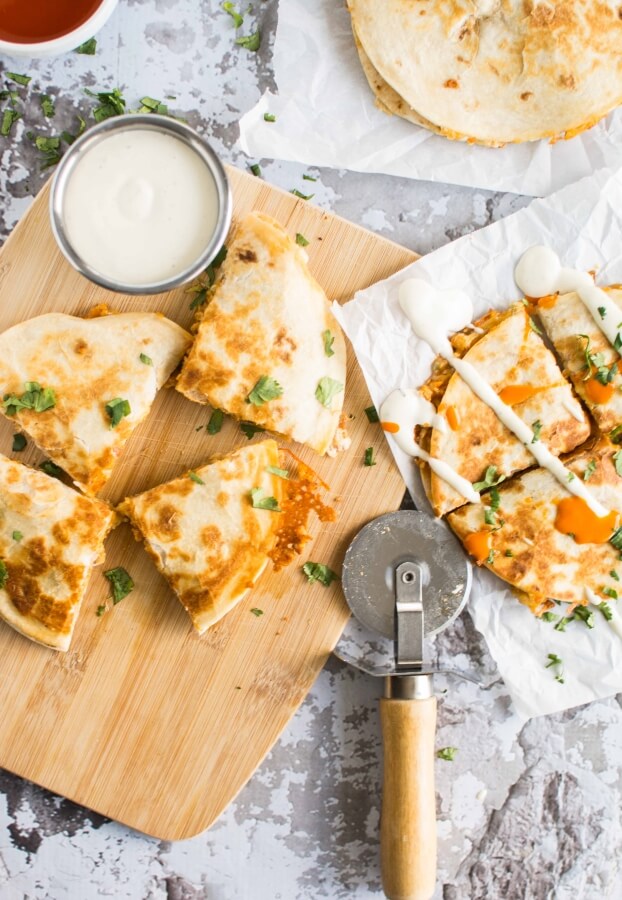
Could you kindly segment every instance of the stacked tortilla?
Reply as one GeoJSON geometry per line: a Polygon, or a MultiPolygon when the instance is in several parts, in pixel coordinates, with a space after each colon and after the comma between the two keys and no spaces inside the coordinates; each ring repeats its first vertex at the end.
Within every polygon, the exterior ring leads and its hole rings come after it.
{"type": "Polygon", "coordinates": [[[380,108],[446,137],[498,147],[506,143],[571,137],[596,123],[622,101],[622,21],[617,0],[556,0],[552,3],[545,0],[455,0],[348,0],[355,40],[363,69],[380,108]]]}

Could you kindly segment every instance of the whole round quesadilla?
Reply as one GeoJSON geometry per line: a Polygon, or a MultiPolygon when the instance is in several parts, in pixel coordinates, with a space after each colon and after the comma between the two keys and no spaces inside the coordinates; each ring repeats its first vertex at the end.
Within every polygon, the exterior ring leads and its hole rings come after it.
{"type": "Polygon", "coordinates": [[[94,495],[105,485],[126,442],[137,425],[146,417],[157,393],[179,363],[191,341],[191,336],[175,323],[156,313],[125,313],[85,319],[56,313],[34,318],[14,326],[0,335],[0,412],[11,419],[58,465],[71,476],[75,484],[87,494],[94,495]]]}
{"type": "Polygon", "coordinates": [[[57,479],[0,455],[0,618],[26,637],[53,649],[65,651],[69,648],[76,620],[93,566],[103,561],[103,541],[117,521],[117,515],[104,502],[83,496],[57,479]]]}
{"type": "Polygon", "coordinates": [[[312,508],[323,521],[335,519],[334,512],[323,504],[316,490],[322,482],[306,466],[290,454],[282,459],[275,441],[267,439],[218,458],[174,480],[127,499],[119,507],[119,511],[130,518],[139,540],[143,537],[146,549],[179,598],[190,617],[196,631],[201,634],[219,620],[247,594],[271,559],[276,570],[288,564],[311,538],[305,526],[312,508]]]}
{"type": "Polygon", "coordinates": [[[370,84],[384,107],[448,137],[499,146],[505,143],[569,137],[592,126],[622,101],[622,18],[619,14],[619,3],[609,0],[593,4],[592,0],[459,0],[448,3],[443,0],[348,0],[354,34],[370,64],[364,66],[370,84]]]}
{"type": "MultiPolygon", "coordinates": [[[[523,304],[518,302],[503,312],[492,311],[475,323],[475,327],[452,338],[455,353],[473,365],[505,402],[509,404],[525,423],[536,430],[552,452],[558,456],[573,449],[586,440],[590,433],[590,424],[570,385],[564,378],[553,355],[536,332],[523,304]]],[[[446,427],[421,430],[421,444],[432,456],[446,463],[471,483],[479,482],[488,468],[494,466],[498,476],[506,477],[534,465],[533,455],[501,422],[493,410],[480,400],[444,360],[439,359],[434,363],[432,376],[421,389],[422,395],[433,402],[446,427]]],[[[445,481],[423,465],[424,486],[436,515],[442,515],[463,504],[465,499],[445,481]]]]}
{"type": "MultiPolygon", "coordinates": [[[[484,504],[469,504],[448,515],[448,522],[477,562],[517,589],[519,598],[538,615],[554,606],[554,600],[580,605],[617,599],[622,571],[619,547],[609,542],[616,528],[617,513],[611,516],[611,523],[600,521],[576,498],[572,498],[554,476],[544,469],[538,468],[500,485],[483,498],[484,504]],[[568,505],[566,522],[560,521],[560,506],[563,502],[568,505]]],[[[609,509],[622,510],[622,478],[616,456],[619,450],[603,439],[593,447],[576,454],[566,465],[576,477],[588,481],[591,494],[609,509]]]]}
{"type": "Polygon", "coordinates": [[[346,349],[342,332],[332,313],[325,293],[309,273],[306,252],[294,242],[274,219],[253,211],[240,222],[200,319],[196,339],[183,365],[176,388],[190,400],[208,404],[242,420],[309,446],[322,455],[331,449],[340,425],[346,377],[346,349]]]}

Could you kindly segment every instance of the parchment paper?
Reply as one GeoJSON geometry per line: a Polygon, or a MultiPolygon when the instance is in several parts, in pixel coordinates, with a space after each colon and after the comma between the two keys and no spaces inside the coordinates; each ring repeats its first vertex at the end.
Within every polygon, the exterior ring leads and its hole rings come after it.
{"type": "MultiPolygon", "coordinates": [[[[423,277],[441,289],[458,288],[468,291],[474,303],[476,318],[492,307],[502,309],[521,296],[513,281],[513,269],[522,252],[535,243],[546,243],[558,252],[567,266],[598,270],[597,283],[622,283],[622,169],[598,172],[544,200],[535,200],[529,207],[493,225],[462,238],[426,256],[390,278],[363,291],[343,307],[333,303],[333,311],[352,342],[376,407],[396,387],[419,387],[428,376],[433,354],[429,347],[415,337],[397,302],[397,287],[407,277],[423,277]]],[[[622,614],[616,610],[616,601],[610,601],[615,619],[609,623],[598,609],[594,610],[595,627],[590,631],[580,619],[570,623],[564,632],[555,631],[552,624],[536,619],[491,572],[476,567],[474,583],[468,607],[477,628],[484,636],[520,714],[526,717],[554,712],[622,691],[622,614]],[[548,653],[555,653],[564,661],[564,685],[554,680],[555,669],[545,669],[548,653]]],[[[391,449],[408,488],[419,508],[430,510],[414,462],[387,439],[385,452],[391,449]]]]}
{"type": "Polygon", "coordinates": [[[273,52],[273,62],[278,94],[267,93],[240,121],[240,145],[247,154],[365,172],[378,172],[426,180],[540,196],[544,196],[603,167],[617,166],[622,158],[622,111],[618,110],[597,126],[571,140],[552,145],[545,141],[493,149],[448,140],[378,109],[361,68],[351,32],[349,16],[343,0],[280,0],[278,24],[273,52]],[[265,111],[276,116],[276,123],[266,123],[263,118],[265,111]]]}

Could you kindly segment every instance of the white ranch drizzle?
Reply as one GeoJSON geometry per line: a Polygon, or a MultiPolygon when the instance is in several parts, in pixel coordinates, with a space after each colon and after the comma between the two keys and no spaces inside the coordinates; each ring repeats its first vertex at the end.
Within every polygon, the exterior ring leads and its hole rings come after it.
{"type": "Polygon", "coordinates": [[[577,408],[576,404],[571,401],[564,400],[562,404],[565,410],[574,418],[579,422],[583,423],[584,419],[581,413],[577,408]]]}
{"type": "Polygon", "coordinates": [[[622,334],[620,330],[622,323],[622,312],[616,302],[604,291],[595,285],[593,278],[588,272],[563,267],[557,253],[546,246],[537,245],[528,249],[521,257],[515,269],[514,277],[517,285],[526,297],[537,298],[557,293],[576,292],[579,297],[590,313],[596,324],[614,348],[622,355],[622,334]]]}
{"type": "Polygon", "coordinates": [[[398,426],[398,432],[386,432],[407,455],[424,460],[435,473],[469,502],[480,503],[480,495],[473,488],[471,483],[443,461],[429,455],[414,439],[415,427],[419,425],[431,425],[435,428],[434,420],[438,418],[434,406],[423,398],[414,389],[393,391],[382,404],[380,410],[380,422],[392,422],[398,426]]]}
{"type": "Polygon", "coordinates": [[[399,291],[399,302],[417,337],[427,342],[435,353],[442,356],[454,369],[471,389],[496,415],[499,419],[521,442],[532,454],[542,468],[546,469],[571,493],[583,499],[595,515],[603,517],[609,512],[591,493],[583,481],[563,465],[540,440],[534,440],[534,432],[508,405],[503,402],[491,386],[470,363],[454,356],[447,334],[460,330],[473,316],[472,304],[467,295],[461,292],[444,292],[435,290],[431,285],[419,279],[408,279],[401,284],[399,291]]]}

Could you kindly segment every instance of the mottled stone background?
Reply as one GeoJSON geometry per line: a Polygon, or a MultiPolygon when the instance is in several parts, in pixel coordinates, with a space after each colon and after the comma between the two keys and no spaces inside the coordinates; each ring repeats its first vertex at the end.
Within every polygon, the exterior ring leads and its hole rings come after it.
{"type": "MultiPolygon", "coordinates": [[[[380,898],[378,848],[380,753],[377,708],[379,685],[331,659],[289,727],[249,784],[210,831],[184,843],[168,844],[142,836],[5,773],[0,773],[0,900],[88,900],[105,897],[157,900],[291,900],[323,898],[380,898]]],[[[622,715],[620,697],[522,725],[515,715],[484,644],[466,614],[430,648],[431,655],[480,675],[484,686],[440,678],[438,746],[457,746],[455,762],[437,762],[439,878],[436,900],[546,900],[618,900],[622,898],[620,808],[620,765],[622,761],[622,715]]],[[[263,39],[258,54],[235,46],[232,21],[217,3],[203,0],[120,0],[119,8],[99,36],[96,56],[72,54],[49,61],[18,61],[0,57],[0,70],[32,74],[20,120],[10,139],[0,138],[0,237],[6,237],[48,175],[25,131],[51,135],[76,128],[78,112],[87,118],[93,104],[83,90],[122,88],[131,108],[142,95],[177,98],[166,102],[208,136],[224,158],[243,167],[258,161],[268,182],[308,192],[307,167],[245,158],[235,148],[239,118],[272,83],[271,47],[277,12],[276,0],[256,3],[246,18],[243,34],[260,27],[263,39]],[[57,116],[47,121],[40,112],[38,96],[43,90],[56,100],[57,116]]],[[[518,209],[525,201],[518,197],[314,168],[314,202],[423,253],[518,209]]]]}

